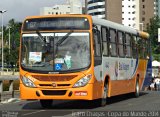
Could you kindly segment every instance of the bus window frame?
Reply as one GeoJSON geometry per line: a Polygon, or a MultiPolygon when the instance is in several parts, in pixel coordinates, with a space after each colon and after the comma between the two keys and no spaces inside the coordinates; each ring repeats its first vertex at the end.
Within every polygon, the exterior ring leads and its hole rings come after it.
{"type": "Polygon", "coordinates": [[[131,36],[133,34],[126,32],[125,31],[124,44],[124,50],[125,58],[132,58],[132,54],[133,56],[132,52],[131,39],[132,39],[131,36]],[[130,42],[129,43],[125,43],[128,42],[126,40],[126,36],[129,35],[130,37],[130,42]],[[131,47],[130,48],[130,56],[127,56],[128,52],[127,54],[128,51],[127,46],[131,47]]]}
{"type": "Polygon", "coordinates": [[[148,60],[150,58],[151,54],[150,50],[151,52],[150,47],[151,49],[150,40],[149,38],[147,39],[146,37],[146,40],[147,44],[146,42],[147,47],[146,45],[147,49],[147,54],[146,59],[148,60]]]}
{"type": "Polygon", "coordinates": [[[124,43],[125,37],[125,32],[121,31],[122,30],[117,30],[117,44],[118,52],[118,56],[121,58],[125,58],[124,45],[125,47],[124,43]],[[123,46],[123,56],[120,55],[119,45],[123,46]],[[122,33],[122,43],[119,43],[119,33],[122,33]]]}
{"type": "Polygon", "coordinates": [[[101,26],[103,27],[101,27],[101,31],[102,43],[102,56],[108,57],[110,55],[109,48],[109,31],[108,27],[101,26]],[[105,29],[106,33],[106,39],[105,41],[103,37],[103,33],[102,29],[105,29]],[[104,43],[106,43],[107,47],[107,54],[104,54],[104,43]]]}
{"type": "Polygon", "coordinates": [[[109,28],[109,39],[108,37],[109,43],[109,55],[112,57],[118,57],[118,53],[117,44],[117,30],[113,28],[109,28]],[[111,44],[115,44],[116,48],[115,53],[116,51],[116,55],[113,55],[111,51],[111,44]],[[111,36],[110,32],[111,30],[115,32],[115,42],[111,42],[111,36]]]}
{"type": "Polygon", "coordinates": [[[146,38],[142,38],[143,44],[143,51],[144,55],[143,53],[143,59],[147,59],[147,39],[146,38]]]}
{"type": "Polygon", "coordinates": [[[138,48],[137,44],[138,46],[137,41],[137,36],[133,34],[131,35],[132,37],[131,41],[132,53],[132,58],[136,58],[134,59],[138,58],[139,54],[138,56],[138,50],[137,46],[138,48]],[[135,53],[136,56],[133,55],[134,51],[132,50],[134,50],[133,41],[133,37],[134,37],[136,38],[135,43],[136,53],[135,51],[136,55],[135,53]]]}
{"type": "MultiPolygon", "coordinates": [[[[139,42],[139,40],[142,41],[143,41],[142,37],[138,36],[137,37],[137,43],[138,55],[139,60],[140,59],[144,59],[144,56],[142,56],[143,54],[141,56],[142,51],[141,53],[142,47],[143,44],[139,44],[138,40],[139,42]]],[[[141,41],[141,43],[142,43],[142,42],[141,41]]]]}

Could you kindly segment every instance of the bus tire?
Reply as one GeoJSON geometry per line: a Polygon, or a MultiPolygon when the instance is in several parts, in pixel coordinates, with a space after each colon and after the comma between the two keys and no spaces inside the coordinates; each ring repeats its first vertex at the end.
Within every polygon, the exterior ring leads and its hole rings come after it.
{"type": "Polygon", "coordinates": [[[40,103],[43,108],[51,108],[52,106],[53,100],[40,100],[40,103]]]}
{"type": "Polygon", "coordinates": [[[136,80],[135,89],[135,94],[134,92],[135,97],[139,97],[140,93],[139,80],[139,79],[136,80]]]}
{"type": "Polygon", "coordinates": [[[108,92],[108,83],[105,83],[104,86],[102,94],[102,97],[100,102],[100,106],[105,106],[107,102],[108,92]]]}

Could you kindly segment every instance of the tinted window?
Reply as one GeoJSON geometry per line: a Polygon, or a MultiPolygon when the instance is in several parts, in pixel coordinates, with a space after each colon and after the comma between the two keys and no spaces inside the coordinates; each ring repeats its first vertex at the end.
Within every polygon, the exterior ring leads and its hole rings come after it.
{"type": "Polygon", "coordinates": [[[103,47],[103,55],[108,55],[109,54],[108,51],[108,41],[107,37],[108,29],[104,28],[102,28],[102,33],[103,47]]]}
{"type": "Polygon", "coordinates": [[[122,57],[124,56],[124,50],[123,39],[124,35],[123,37],[124,33],[120,32],[118,32],[118,44],[119,56],[122,57]]]}
{"type": "Polygon", "coordinates": [[[110,50],[111,56],[117,56],[117,51],[116,38],[116,31],[114,30],[110,30],[110,44],[109,48],[110,50]]]}

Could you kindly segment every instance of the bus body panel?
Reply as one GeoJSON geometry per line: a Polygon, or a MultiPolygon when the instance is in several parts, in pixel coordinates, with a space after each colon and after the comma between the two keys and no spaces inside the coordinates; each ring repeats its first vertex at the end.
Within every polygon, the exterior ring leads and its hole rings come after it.
{"type": "MultiPolygon", "coordinates": [[[[52,18],[57,17],[87,17],[90,23],[90,30],[77,30],[74,32],[86,32],[86,31],[90,33],[91,55],[91,66],[87,69],[83,71],[73,73],[55,74],[47,74],[27,72],[21,68],[21,62],[20,65],[20,95],[21,99],[27,100],[32,99],[55,99],[78,100],[76,99],[85,100],[91,100],[98,99],[102,97],[103,87],[105,82],[103,81],[108,80],[109,85],[108,96],[108,97],[133,92],[135,92],[135,88],[136,80],[139,79],[139,86],[142,87],[144,80],[146,72],[148,60],[146,59],[133,58],[129,58],[123,57],[125,58],[107,56],[103,56],[102,59],[102,64],[97,66],[94,66],[94,43],[92,27],[93,24],[98,25],[99,25],[99,29],[103,26],[107,27],[108,28],[112,28],[116,30],[120,30],[129,33],[131,33],[137,36],[141,36],[147,38],[148,38],[148,34],[146,33],[141,32],[137,32],[137,30],[127,27],[122,26],[122,25],[101,19],[93,18],[91,16],[87,15],[56,15],[52,16],[38,16],[25,18],[27,19],[38,18],[44,18],[48,17],[52,18]],[[80,79],[89,74],[93,75],[91,79],[87,85],[83,87],[73,88],[73,85],[80,79]],[[25,76],[31,80],[33,80],[37,87],[35,88],[31,88],[24,86],[21,79],[24,75],[25,76]],[[55,91],[60,92],[61,95],[57,94],[51,95],[55,91]],[[53,79],[55,78],[55,80],[48,80],[46,79],[50,79],[50,77],[54,77],[53,79]],[[64,77],[72,77],[69,81],[68,79],[64,77]],[[36,90],[40,95],[39,97],[36,93],[36,90]],[[42,89],[43,90],[47,91],[42,93],[42,89]],[[53,84],[57,84],[55,88],[53,84]],[[69,86],[63,86],[67,84],[68,85],[69,83],[69,86]],[[63,80],[59,78],[62,76],[63,80]],[[70,97],[70,95],[71,91],[72,93],[70,97]],[[50,93],[48,94],[46,96],[46,93],[50,93]],[[57,86],[57,85],[61,85],[62,86],[57,86]],[[56,79],[56,77],[58,77],[57,80],[56,79]]],[[[43,31],[43,30],[40,32],[62,32],[67,30],[57,30],[43,31]]],[[[36,33],[33,31],[24,31],[22,30],[21,34],[26,33],[36,33]]],[[[22,38],[20,42],[21,44],[22,47],[22,38]]],[[[21,59],[21,54],[20,55],[20,61],[21,59]]],[[[21,53],[21,49],[20,48],[20,53],[21,53]]]]}
{"type": "Polygon", "coordinates": [[[108,57],[103,57],[103,61],[102,66],[100,65],[95,67],[96,80],[100,81],[104,82],[105,78],[105,76],[109,76],[110,80],[109,81],[109,91],[108,95],[109,97],[122,94],[133,92],[135,92],[135,85],[137,76],[139,76],[139,82],[140,88],[142,87],[146,72],[147,66],[147,60],[141,60],[128,58],[124,58],[108,57]],[[100,75],[101,71],[103,73],[102,78],[100,75]],[[102,69],[103,67],[103,71],[102,69]]]}

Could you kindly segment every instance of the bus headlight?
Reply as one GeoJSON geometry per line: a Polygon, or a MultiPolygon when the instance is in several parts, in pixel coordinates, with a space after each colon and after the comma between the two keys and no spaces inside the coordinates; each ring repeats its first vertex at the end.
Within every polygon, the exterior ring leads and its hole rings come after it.
{"type": "Polygon", "coordinates": [[[32,88],[36,87],[34,83],[29,79],[27,77],[23,76],[22,79],[23,84],[27,87],[32,87],[32,88]]]}
{"type": "Polygon", "coordinates": [[[76,87],[82,87],[86,85],[87,85],[87,84],[90,80],[92,76],[91,74],[88,75],[82,78],[75,83],[73,87],[75,88],[76,87]]]}

